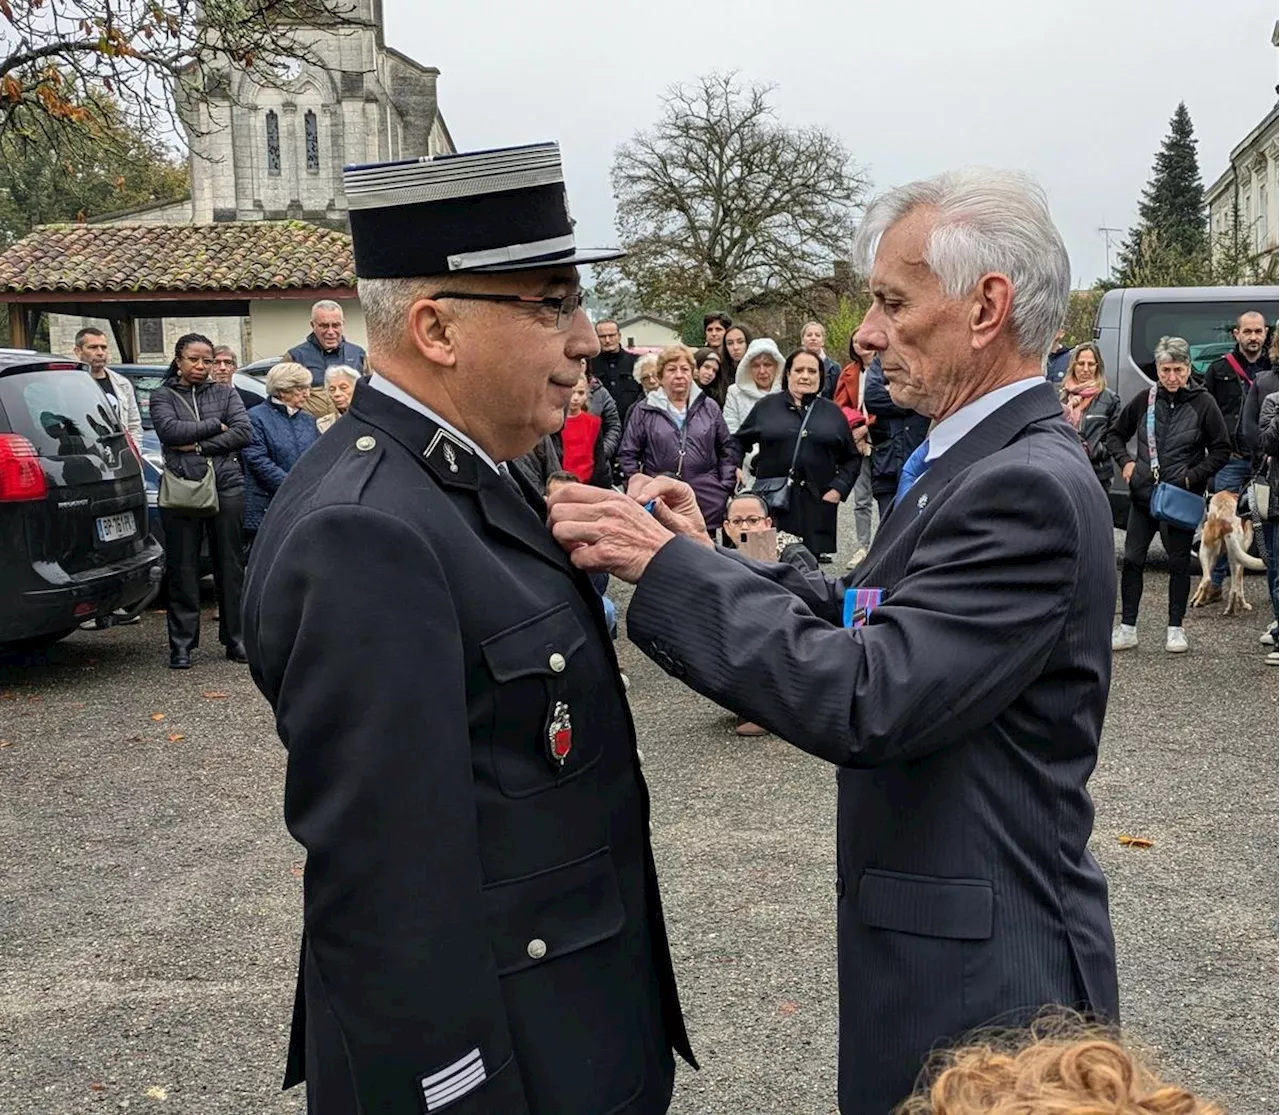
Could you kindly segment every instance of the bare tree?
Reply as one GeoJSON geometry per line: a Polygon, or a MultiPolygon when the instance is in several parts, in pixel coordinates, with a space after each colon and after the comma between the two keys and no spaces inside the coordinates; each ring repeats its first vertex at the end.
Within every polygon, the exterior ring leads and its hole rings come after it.
{"type": "Polygon", "coordinates": [[[867,178],[838,139],[818,128],[790,128],[778,122],[770,105],[771,86],[743,85],[733,73],[707,75],[692,85],[675,85],[663,100],[663,115],[653,130],[639,133],[616,151],[611,178],[618,207],[617,228],[629,256],[602,270],[602,290],[621,280],[632,285],[647,308],[673,314],[692,304],[711,303],[735,312],[802,297],[805,289],[831,275],[831,260],[848,258],[854,212],[867,187],[867,178]]]}
{"type": "Polygon", "coordinates": [[[308,28],[342,29],[366,26],[353,0],[125,0],[0,0],[0,133],[18,128],[58,145],[68,141],[67,124],[82,125],[92,122],[96,104],[106,93],[128,126],[153,134],[166,133],[179,143],[183,134],[176,113],[181,100],[189,128],[198,108],[216,92],[226,94],[225,75],[232,69],[247,69],[261,85],[281,84],[291,78],[290,63],[318,63],[308,43],[308,28]]]}

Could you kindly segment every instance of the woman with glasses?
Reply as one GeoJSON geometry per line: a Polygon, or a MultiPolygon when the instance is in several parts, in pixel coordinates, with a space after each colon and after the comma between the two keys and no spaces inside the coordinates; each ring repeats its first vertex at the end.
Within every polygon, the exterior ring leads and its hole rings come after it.
{"type": "Polygon", "coordinates": [[[200,481],[212,470],[218,509],[212,514],[191,512],[177,506],[159,507],[164,536],[168,601],[167,619],[171,669],[189,669],[192,651],[199,645],[199,555],[206,522],[211,521],[215,543],[211,549],[219,567],[216,579],[219,597],[220,635],[229,660],[246,662],[241,633],[241,594],[244,571],[243,549],[244,481],[239,454],[250,442],[253,428],[240,396],[232,385],[214,382],[209,376],[214,364],[213,344],[207,337],[193,332],[178,339],[166,381],[150,395],[150,413],[155,432],[162,445],[165,471],[180,480],[200,481]]]}

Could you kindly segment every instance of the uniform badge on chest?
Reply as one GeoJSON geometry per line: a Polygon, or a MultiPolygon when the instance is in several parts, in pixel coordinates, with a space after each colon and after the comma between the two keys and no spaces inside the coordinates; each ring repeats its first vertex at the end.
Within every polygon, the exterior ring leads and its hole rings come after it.
{"type": "Polygon", "coordinates": [[[551,713],[548,719],[546,733],[548,758],[554,768],[561,770],[573,747],[572,725],[569,707],[565,701],[557,700],[553,705],[551,713]]]}

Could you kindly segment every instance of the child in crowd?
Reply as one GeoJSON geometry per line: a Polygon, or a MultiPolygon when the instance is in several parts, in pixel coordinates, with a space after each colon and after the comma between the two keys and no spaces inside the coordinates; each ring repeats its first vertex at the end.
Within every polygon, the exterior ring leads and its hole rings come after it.
{"type": "MultiPolygon", "coordinates": [[[[617,617],[616,606],[607,593],[609,578],[607,573],[589,574],[592,585],[601,597],[611,638],[617,640],[617,617]]],[[[552,473],[546,480],[545,493],[548,498],[558,489],[568,484],[583,482],[579,476],[572,471],[563,470],[552,473]]],[[[599,419],[596,418],[597,431],[599,427],[599,419]]],[[[596,417],[590,415],[585,417],[596,417]]]]}
{"type": "Polygon", "coordinates": [[[564,425],[557,437],[562,469],[573,476],[576,481],[602,487],[611,487],[610,469],[604,453],[602,418],[589,412],[589,380],[584,370],[571,394],[564,425]]]}

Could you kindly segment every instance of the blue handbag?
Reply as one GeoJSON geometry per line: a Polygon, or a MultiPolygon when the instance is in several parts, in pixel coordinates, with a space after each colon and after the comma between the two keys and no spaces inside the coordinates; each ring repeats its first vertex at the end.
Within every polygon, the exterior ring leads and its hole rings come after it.
{"type": "Polygon", "coordinates": [[[1147,414],[1147,438],[1152,475],[1155,485],[1150,502],[1150,514],[1156,519],[1192,533],[1198,528],[1205,513],[1204,497],[1185,488],[1161,482],[1159,478],[1159,464],[1155,433],[1155,412],[1156,386],[1149,390],[1147,414]]]}

